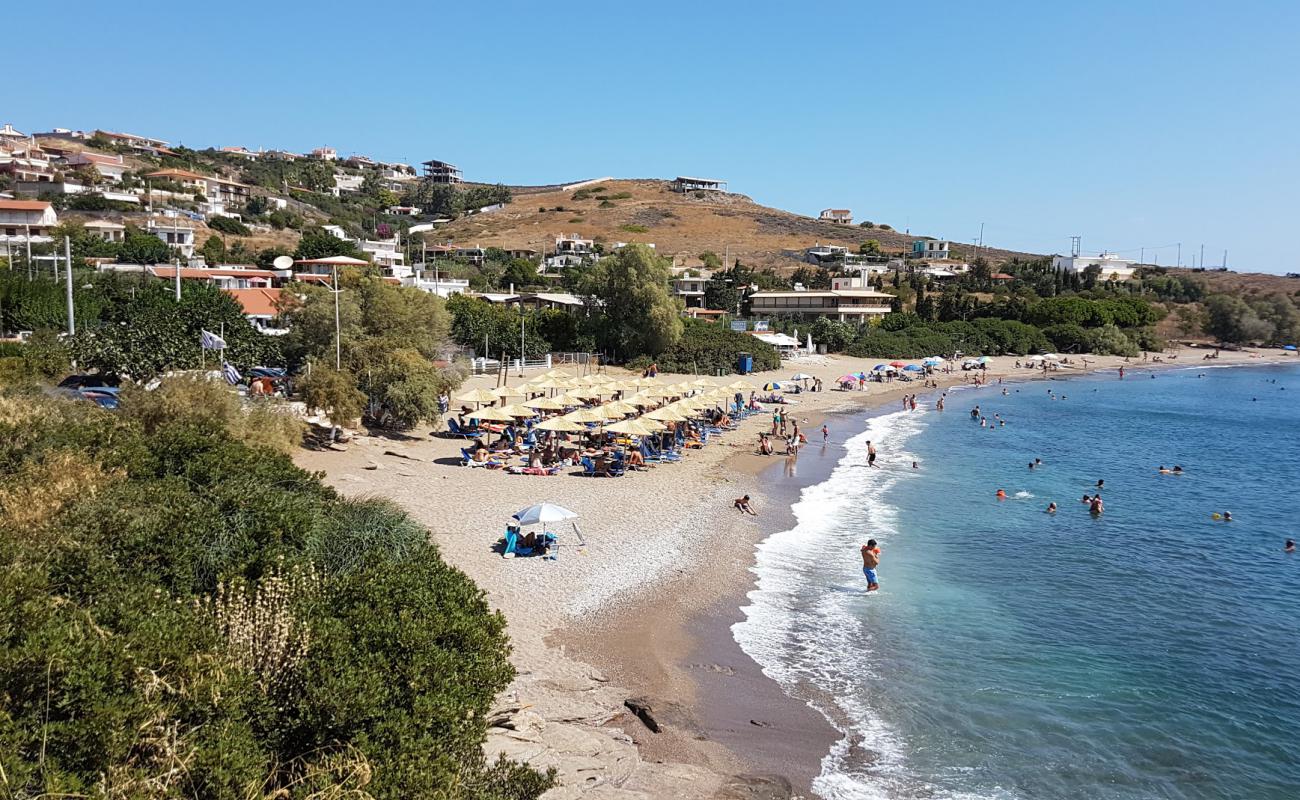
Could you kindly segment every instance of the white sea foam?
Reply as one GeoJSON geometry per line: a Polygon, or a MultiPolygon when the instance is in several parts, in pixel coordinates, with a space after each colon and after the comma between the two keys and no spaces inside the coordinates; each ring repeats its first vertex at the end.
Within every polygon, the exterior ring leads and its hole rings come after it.
{"type": "Polygon", "coordinates": [[[805,488],[792,508],[796,522],[792,529],[772,535],[758,546],[756,561],[757,588],[748,594],[749,604],[742,609],[746,619],[733,626],[733,637],[770,677],[823,713],[844,736],[822,760],[822,773],[813,783],[815,793],[834,800],[863,800],[894,795],[905,777],[906,743],[863,701],[861,682],[877,678],[873,656],[873,634],[864,605],[883,599],[866,595],[857,548],[870,537],[877,540],[887,556],[890,540],[898,534],[898,512],[882,499],[896,482],[916,477],[910,466],[915,457],[906,448],[908,440],[922,429],[928,410],[896,412],[868,419],[866,429],[846,442],[846,452],[825,482],[805,488]],[[867,466],[867,440],[877,446],[879,468],[867,466]],[[844,591],[844,586],[861,586],[862,592],[844,591]],[[863,749],[872,755],[863,760],[863,749]]]}

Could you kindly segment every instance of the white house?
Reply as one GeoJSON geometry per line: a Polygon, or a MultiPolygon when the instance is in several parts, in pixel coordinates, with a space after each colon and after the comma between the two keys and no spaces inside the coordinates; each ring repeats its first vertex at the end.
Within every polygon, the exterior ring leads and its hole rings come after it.
{"type": "Polygon", "coordinates": [[[356,192],[361,190],[365,180],[364,176],[335,172],[334,179],[335,184],[331,193],[337,196],[342,192],[356,192]]]}
{"type": "Polygon", "coordinates": [[[429,278],[425,272],[421,270],[410,276],[402,278],[401,285],[419,289],[446,299],[455,294],[460,294],[469,291],[469,280],[441,277],[435,270],[433,278],[429,278]]]}
{"type": "Polygon", "coordinates": [[[1119,258],[1116,254],[1104,252],[1096,256],[1054,256],[1052,264],[1054,268],[1063,269],[1072,272],[1082,272],[1091,267],[1097,267],[1100,271],[1099,278],[1104,281],[1113,280],[1127,280],[1132,278],[1135,273],[1135,261],[1128,259],[1119,258]]]}
{"type": "Polygon", "coordinates": [[[401,278],[409,277],[412,273],[411,269],[406,265],[404,253],[400,248],[400,241],[395,237],[388,240],[362,240],[357,243],[362,252],[370,254],[375,264],[383,269],[386,274],[392,277],[401,278]]]}
{"type": "Polygon", "coordinates": [[[841,225],[851,225],[853,220],[850,209],[825,209],[820,212],[819,220],[841,225]]]}
{"type": "Polygon", "coordinates": [[[703,307],[705,288],[711,276],[710,273],[705,272],[699,275],[693,276],[682,274],[671,279],[673,294],[683,300],[686,307],[703,307]]]}
{"type": "Polygon", "coordinates": [[[57,214],[49,202],[33,200],[0,199],[0,239],[10,244],[25,244],[29,241],[34,243],[51,241],[49,231],[58,224],[57,214]]]}
{"type": "Polygon", "coordinates": [[[949,241],[927,239],[913,241],[911,253],[912,258],[931,260],[946,260],[951,257],[949,241]]]}
{"type": "Polygon", "coordinates": [[[174,224],[165,226],[151,220],[147,226],[147,232],[157,237],[169,246],[178,249],[182,256],[188,259],[193,256],[195,248],[195,232],[193,228],[179,226],[174,224]]]}
{"type": "Polygon", "coordinates": [[[91,220],[84,223],[84,228],[90,233],[107,242],[120,242],[124,240],[125,225],[104,220],[91,220]]]}
{"type": "Polygon", "coordinates": [[[592,253],[594,249],[594,240],[586,239],[575,233],[571,235],[562,234],[554,238],[554,255],[576,255],[580,256],[592,253]]]}

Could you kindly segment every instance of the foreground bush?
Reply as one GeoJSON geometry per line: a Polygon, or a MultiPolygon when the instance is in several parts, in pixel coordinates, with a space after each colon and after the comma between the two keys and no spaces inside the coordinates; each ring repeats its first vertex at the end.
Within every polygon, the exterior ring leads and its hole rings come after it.
{"type": "Polygon", "coordinates": [[[86,403],[0,396],[0,763],[8,795],[179,798],[534,798],[550,785],[551,778],[510,762],[486,763],[481,750],[489,704],[512,677],[503,622],[467,577],[444,563],[422,529],[389,503],[345,500],[272,449],[236,441],[217,414],[152,412],[117,416],[86,403]]]}

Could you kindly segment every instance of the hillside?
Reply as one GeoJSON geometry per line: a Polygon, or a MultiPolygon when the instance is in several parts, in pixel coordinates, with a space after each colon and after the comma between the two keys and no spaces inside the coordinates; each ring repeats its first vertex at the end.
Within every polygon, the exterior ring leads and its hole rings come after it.
{"type": "MultiPolygon", "coordinates": [[[[515,199],[501,209],[465,217],[438,228],[429,241],[549,251],[557,234],[579,234],[600,243],[631,242],[655,243],[657,251],[681,264],[695,264],[700,252],[712,250],[723,256],[725,248],[747,264],[780,268],[795,266],[799,262],[783,255],[783,250],[804,248],[818,243],[847,246],[853,249],[870,239],[877,239],[885,251],[903,252],[917,236],[885,229],[839,226],[756,203],[745,195],[730,193],[676,193],[662,179],[605,180],[578,191],[561,187],[511,187],[515,199]]],[[[995,262],[1025,253],[985,248],[986,256],[995,262]]]]}

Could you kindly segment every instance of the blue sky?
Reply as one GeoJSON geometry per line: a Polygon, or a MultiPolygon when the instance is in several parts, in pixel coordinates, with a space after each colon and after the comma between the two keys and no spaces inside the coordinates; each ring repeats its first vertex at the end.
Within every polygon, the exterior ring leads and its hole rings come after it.
{"type": "Polygon", "coordinates": [[[1205,245],[1205,263],[1217,266],[1226,248],[1236,270],[1300,271],[1300,250],[1284,245],[1300,211],[1300,2],[935,3],[348,3],[65,3],[59,15],[78,22],[55,25],[39,2],[6,9],[7,27],[46,34],[6,37],[6,60],[27,78],[9,82],[0,100],[0,118],[26,131],[63,127],[125,129],[196,147],[236,144],[306,150],[319,145],[414,163],[434,156],[459,164],[469,180],[546,183],[593,177],[716,176],[759,202],[811,215],[826,207],[849,207],[855,216],[958,241],[971,241],[985,222],[985,243],[1045,253],[1068,251],[1070,234],[1082,235],[1085,253],[1109,248],[1171,265],[1180,241],[1184,265],[1205,245]]]}

